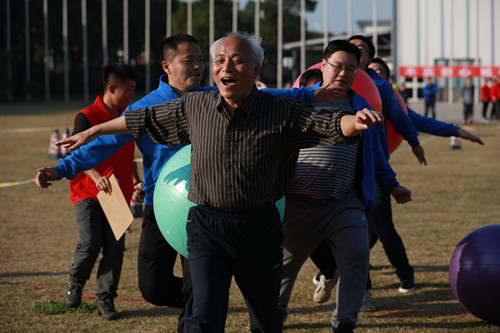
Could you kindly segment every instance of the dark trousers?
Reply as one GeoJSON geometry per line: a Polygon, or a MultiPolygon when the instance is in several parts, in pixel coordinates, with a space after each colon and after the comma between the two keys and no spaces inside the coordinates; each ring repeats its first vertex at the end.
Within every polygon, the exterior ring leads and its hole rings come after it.
{"type": "Polygon", "coordinates": [[[500,119],[500,100],[498,100],[493,102],[492,101],[493,106],[491,114],[491,119],[500,119]]]}
{"type": "Polygon", "coordinates": [[[431,111],[431,115],[434,119],[436,118],[435,107],[435,102],[425,102],[425,112],[424,116],[427,117],[428,117],[429,110],[431,111]]]}
{"type": "Polygon", "coordinates": [[[482,101],[483,106],[482,109],[482,115],[484,119],[487,119],[487,112],[490,101],[482,101]]]}
{"type": "Polygon", "coordinates": [[[94,265],[102,248],[102,257],[97,272],[97,287],[96,296],[106,298],[115,298],[117,295],[117,290],[122,268],[124,247],[124,235],[117,242],[99,202],[92,199],[85,199],[78,202],[75,207],[77,227],[78,227],[79,242],[76,247],[74,254],[74,260],[69,269],[70,280],[83,286],[90,277],[94,265]]]}
{"type": "Polygon", "coordinates": [[[396,270],[396,273],[400,279],[407,279],[413,277],[413,268],[409,263],[405,248],[401,238],[395,228],[392,217],[391,200],[390,191],[382,188],[377,184],[377,193],[374,210],[368,216],[368,224],[372,223],[375,231],[383,245],[386,254],[389,260],[396,270]]]}
{"type": "Polygon", "coordinates": [[[183,268],[183,278],[174,276],[174,266],[178,254],[168,243],[163,236],[157,224],[152,206],[145,205],[141,236],[140,240],[138,258],[138,274],[139,288],[146,301],[158,306],[167,306],[184,309],[179,317],[178,331],[182,333],[184,324],[185,306],[192,295],[192,291],[191,280],[189,276],[189,266],[186,259],[181,256],[181,260],[183,268]]]}
{"type": "Polygon", "coordinates": [[[282,319],[278,307],[278,301],[283,265],[283,255],[281,247],[283,239],[283,233],[279,213],[275,206],[245,211],[238,211],[199,206],[194,206],[189,210],[187,228],[190,273],[193,287],[193,298],[187,305],[184,332],[188,333],[205,332],[224,332],[227,313],[230,284],[233,276],[243,295],[249,311],[252,332],[282,332],[282,319]]]}

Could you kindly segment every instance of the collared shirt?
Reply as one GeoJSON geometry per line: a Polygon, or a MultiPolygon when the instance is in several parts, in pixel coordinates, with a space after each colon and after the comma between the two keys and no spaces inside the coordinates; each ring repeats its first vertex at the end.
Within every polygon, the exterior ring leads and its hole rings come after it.
{"type": "Polygon", "coordinates": [[[185,94],[180,98],[171,102],[137,110],[127,111],[125,115],[128,129],[136,137],[148,133],[158,143],[169,145],[192,145],[189,200],[197,204],[229,209],[247,209],[270,206],[283,196],[292,179],[298,154],[300,148],[312,147],[318,143],[320,138],[330,138],[328,143],[353,143],[358,141],[359,137],[347,138],[342,135],[340,120],[347,112],[332,113],[326,110],[315,110],[314,107],[259,91],[255,88],[241,106],[235,109],[232,119],[224,108],[221,95],[218,91],[185,94]]]}

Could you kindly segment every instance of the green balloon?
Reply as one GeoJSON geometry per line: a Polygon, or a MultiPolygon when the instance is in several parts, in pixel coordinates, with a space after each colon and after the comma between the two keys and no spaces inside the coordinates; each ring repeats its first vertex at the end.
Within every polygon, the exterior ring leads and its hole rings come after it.
{"type": "MultiPolygon", "coordinates": [[[[159,228],[163,236],[166,240],[178,253],[187,258],[188,258],[186,225],[189,209],[196,204],[187,199],[189,188],[191,145],[187,145],[175,153],[165,164],[156,182],[153,201],[154,203],[153,207],[156,220],[159,228]]],[[[282,221],[285,209],[285,196],[276,203],[282,221]]]]}

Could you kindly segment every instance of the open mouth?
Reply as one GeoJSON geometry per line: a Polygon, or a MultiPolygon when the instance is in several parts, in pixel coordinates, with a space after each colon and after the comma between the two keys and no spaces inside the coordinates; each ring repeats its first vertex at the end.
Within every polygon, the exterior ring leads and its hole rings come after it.
{"type": "Polygon", "coordinates": [[[223,85],[227,86],[232,84],[236,82],[236,80],[231,78],[222,78],[221,81],[223,85]]]}

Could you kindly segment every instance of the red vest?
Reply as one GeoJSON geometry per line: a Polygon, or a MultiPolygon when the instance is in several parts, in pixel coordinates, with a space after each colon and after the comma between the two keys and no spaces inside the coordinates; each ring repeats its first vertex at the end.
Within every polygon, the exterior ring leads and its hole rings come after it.
{"type": "MultiPolygon", "coordinates": [[[[108,177],[114,173],[127,202],[130,202],[133,194],[133,186],[132,167],[135,148],[135,142],[131,141],[95,168],[98,171],[104,176],[108,177]]],[[[96,187],[94,181],[83,172],[76,174],[74,179],[70,180],[70,198],[74,204],[84,199],[90,198],[96,200],[99,191],[96,187]]],[[[75,118],[75,123],[79,115],[83,113],[88,119],[92,126],[108,121],[113,119],[107,110],[102,99],[104,95],[99,95],[94,102],[94,103],[78,113],[75,118]]]]}

